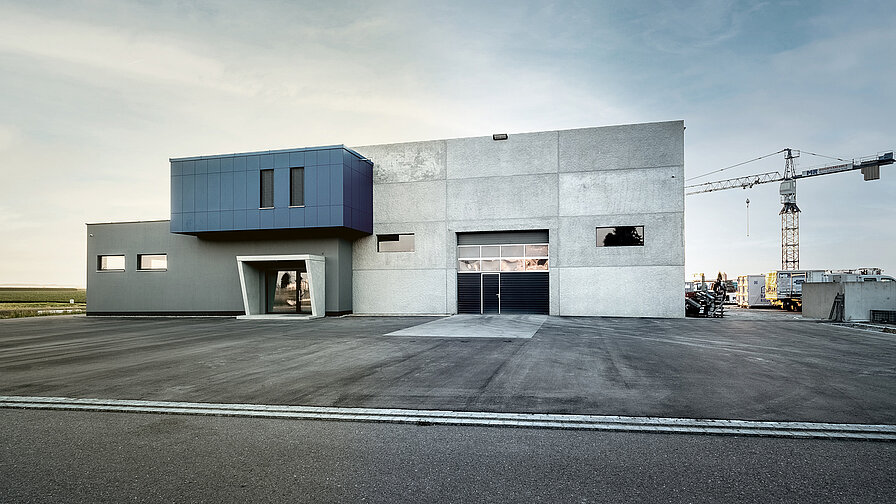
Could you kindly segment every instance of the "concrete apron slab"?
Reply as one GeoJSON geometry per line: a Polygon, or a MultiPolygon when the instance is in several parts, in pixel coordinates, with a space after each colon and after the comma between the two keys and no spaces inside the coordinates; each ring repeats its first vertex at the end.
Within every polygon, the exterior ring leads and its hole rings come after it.
{"type": "Polygon", "coordinates": [[[896,441],[896,426],[877,424],[856,424],[801,422],[783,422],[592,415],[475,412],[432,410],[389,409],[210,403],[103,399],[87,399],[55,397],[0,396],[0,408],[187,415],[221,416],[278,419],[342,421],[467,426],[532,428],[550,429],[722,435],[879,441],[896,441]]]}
{"type": "Polygon", "coordinates": [[[385,334],[389,336],[439,337],[446,338],[520,338],[525,339],[532,338],[546,320],[547,315],[472,315],[463,314],[452,316],[385,334]]]}

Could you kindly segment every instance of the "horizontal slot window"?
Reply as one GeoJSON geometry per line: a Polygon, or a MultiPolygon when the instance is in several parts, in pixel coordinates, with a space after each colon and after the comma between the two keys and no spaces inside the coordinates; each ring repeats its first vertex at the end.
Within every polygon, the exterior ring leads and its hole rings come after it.
{"type": "Polygon", "coordinates": [[[145,271],[162,271],[167,270],[167,254],[138,254],[137,258],[138,260],[138,270],[145,271]]]}
{"type": "Polygon", "coordinates": [[[614,227],[596,227],[596,247],[602,247],[633,246],[644,246],[644,226],[616,226],[614,227]]]}
{"type": "Polygon", "coordinates": [[[409,234],[391,234],[377,235],[377,252],[415,252],[415,237],[413,233],[409,234]]]}
{"type": "Polygon", "coordinates": [[[125,271],[125,255],[97,255],[97,271],[125,271]]]}

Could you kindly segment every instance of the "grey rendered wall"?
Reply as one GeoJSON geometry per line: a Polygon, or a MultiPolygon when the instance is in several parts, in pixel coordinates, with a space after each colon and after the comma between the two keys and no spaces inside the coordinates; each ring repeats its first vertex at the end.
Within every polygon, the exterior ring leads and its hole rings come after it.
{"type": "Polygon", "coordinates": [[[202,240],[192,236],[169,233],[169,221],[127,223],[88,224],[87,304],[89,313],[230,312],[244,312],[236,262],[237,255],[312,254],[323,255],[326,259],[326,312],[351,311],[351,244],[346,239],[328,239],[202,240]],[[166,253],[168,257],[168,271],[137,271],[136,254],[166,253]],[[100,272],[95,269],[97,254],[125,254],[126,268],[123,272],[100,272]]]}
{"type": "Polygon", "coordinates": [[[824,283],[803,283],[802,301],[803,307],[803,316],[808,318],[827,319],[829,315],[834,298],[840,292],[844,293],[844,321],[870,321],[870,310],[896,310],[896,282],[828,282],[824,283]]]}
{"type": "Polygon", "coordinates": [[[597,315],[683,317],[682,284],[684,277],[683,121],[508,135],[508,140],[494,141],[491,136],[361,147],[354,149],[374,161],[374,235],[354,242],[353,304],[355,313],[456,313],[456,232],[548,229],[550,238],[550,313],[556,315],[597,315]],[[596,248],[595,227],[622,225],[645,225],[645,247],[596,248]],[[415,232],[416,250],[412,253],[377,253],[375,234],[415,232]]]}

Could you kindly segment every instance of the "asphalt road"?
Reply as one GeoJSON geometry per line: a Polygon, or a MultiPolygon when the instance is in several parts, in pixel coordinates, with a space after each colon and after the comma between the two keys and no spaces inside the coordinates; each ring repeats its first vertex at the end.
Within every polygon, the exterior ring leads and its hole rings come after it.
{"type": "Polygon", "coordinates": [[[769,319],[733,316],[723,319],[548,318],[532,339],[436,338],[384,336],[393,331],[434,319],[417,317],[348,317],[302,321],[247,321],[228,319],[54,317],[0,321],[0,395],[60,396],[82,398],[173,400],[177,401],[516,412],[566,413],[856,423],[896,423],[896,335],[846,329],[781,315],[769,319]]]}
{"type": "Polygon", "coordinates": [[[896,492],[896,443],[620,433],[478,427],[460,427],[81,412],[0,410],[0,503],[80,502],[463,502],[779,502],[846,503],[893,502],[896,492]]]}

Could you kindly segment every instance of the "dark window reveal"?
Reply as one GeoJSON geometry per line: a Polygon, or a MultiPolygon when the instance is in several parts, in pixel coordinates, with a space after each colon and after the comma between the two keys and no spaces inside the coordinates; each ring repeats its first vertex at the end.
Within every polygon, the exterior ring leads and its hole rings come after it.
{"type": "Polygon", "coordinates": [[[260,170],[260,208],[270,208],[274,207],[274,170],[268,170],[260,170]]]}
{"type": "Polygon", "coordinates": [[[413,252],[415,248],[414,234],[386,234],[384,235],[377,235],[377,252],[413,252]]]}
{"type": "Polygon", "coordinates": [[[616,226],[614,227],[600,227],[596,228],[596,247],[602,247],[629,246],[644,246],[644,226],[616,226]]]}
{"type": "Polygon", "coordinates": [[[290,169],[290,206],[304,206],[304,168],[300,167],[295,167],[290,169]]]}

